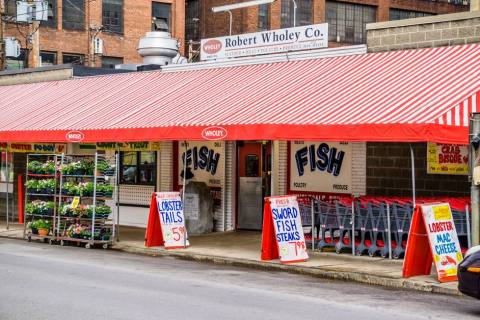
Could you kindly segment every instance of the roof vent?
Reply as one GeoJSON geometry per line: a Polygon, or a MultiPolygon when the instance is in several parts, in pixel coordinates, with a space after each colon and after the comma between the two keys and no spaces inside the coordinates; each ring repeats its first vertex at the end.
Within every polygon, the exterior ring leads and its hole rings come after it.
{"type": "Polygon", "coordinates": [[[160,31],[156,31],[152,32],[147,32],[145,36],[141,38],[139,42],[138,51],[139,55],[143,57],[143,64],[150,65],[166,65],[171,64],[172,60],[178,53],[179,49],[179,45],[177,39],[172,38],[170,32],[160,31]]]}

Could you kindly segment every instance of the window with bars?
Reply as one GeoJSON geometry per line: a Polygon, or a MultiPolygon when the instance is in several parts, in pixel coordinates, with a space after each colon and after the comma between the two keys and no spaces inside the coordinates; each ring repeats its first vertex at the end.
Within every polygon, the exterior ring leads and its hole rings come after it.
{"type": "Polygon", "coordinates": [[[344,42],[342,43],[360,44],[366,42],[366,31],[365,27],[367,23],[376,22],[376,8],[372,6],[327,1],[326,6],[327,23],[329,24],[329,41],[344,42]]]}
{"type": "Polygon", "coordinates": [[[185,33],[186,47],[188,47],[188,41],[192,40],[195,41],[200,41],[199,30],[199,0],[189,0],[186,2],[185,23],[185,33]]]}
{"type": "MultiPolygon", "coordinates": [[[[297,9],[296,10],[296,26],[301,26],[308,25],[312,24],[312,0],[296,0],[297,9]]],[[[293,27],[294,17],[294,2],[291,0],[281,0],[281,28],[286,28],[293,27]]]]}
{"type": "Polygon", "coordinates": [[[76,30],[84,30],[85,26],[85,0],[63,0],[62,7],[62,21],[63,29],[76,30]]]}
{"type": "Polygon", "coordinates": [[[105,31],[110,32],[121,34],[123,33],[123,0],[102,0],[102,23],[105,31]]]}
{"type": "Polygon", "coordinates": [[[121,166],[120,171],[120,183],[123,184],[146,185],[156,185],[156,169],[157,165],[156,152],[137,152],[134,151],[130,152],[120,152],[120,162],[121,166]]]}
{"type": "Polygon", "coordinates": [[[171,28],[171,4],[158,2],[152,2],[152,31],[166,31],[170,32],[171,28]]]}
{"type": "Polygon", "coordinates": [[[269,6],[268,4],[258,5],[258,31],[265,31],[270,29],[269,26],[269,6]]]}
{"type": "Polygon", "coordinates": [[[57,61],[55,52],[41,51],[40,53],[41,61],[41,65],[44,66],[48,66],[57,64],[56,61],[57,61]]]}
{"type": "Polygon", "coordinates": [[[56,28],[57,24],[57,1],[55,0],[48,0],[48,10],[47,14],[48,20],[46,21],[41,21],[41,26],[56,28]]]}
{"type": "Polygon", "coordinates": [[[62,56],[62,63],[64,64],[83,65],[85,60],[83,54],[76,54],[64,53],[62,56]]]}
{"type": "Polygon", "coordinates": [[[390,8],[389,11],[390,20],[398,20],[415,18],[434,15],[431,13],[422,12],[406,10],[390,8]]]}

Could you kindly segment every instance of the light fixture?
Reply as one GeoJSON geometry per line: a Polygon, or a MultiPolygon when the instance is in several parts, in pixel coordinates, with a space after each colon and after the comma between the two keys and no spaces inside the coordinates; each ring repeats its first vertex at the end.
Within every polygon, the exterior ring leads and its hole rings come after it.
{"type": "Polygon", "coordinates": [[[232,28],[232,15],[231,10],[245,8],[245,7],[258,6],[260,5],[273,3],[276,0],[252,0],[254,1],[249,1],[227,5],[212,7],[212,11],[215,13],[222,12],[228,12],[229,14],[230,19],[229,24],[229,33],[231,36],[232,28]]]}

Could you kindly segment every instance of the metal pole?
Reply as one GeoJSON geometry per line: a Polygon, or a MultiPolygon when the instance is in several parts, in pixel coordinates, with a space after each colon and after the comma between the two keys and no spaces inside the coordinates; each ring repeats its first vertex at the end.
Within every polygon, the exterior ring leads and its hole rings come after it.
{"type": "Polygon", "coordinates": [[[6,161],[5,159],[6,178],[6,221],[7,225],[6,227],[8,231],[9,229],[9,188],[10,174],[8,156],[9,156],[8,151],[5,151],[5,155],[6,161]]]}
{"type": "Polygon", "coordinates": [[[117,230],[116,235],[116,241],[119,242],[119,235],[120,227],[119,223],[120,211],[120,204],[119,206],[120,199],[120,195],[119,197],[120,192],[119,188],[120,174],[120,159],[119,161],[120,156],[120,152],[117,143],[117,149],[115,157],[115,174],[116,182],[115,180],[116,190],[116,201],[117,213],[116,226],[117,230]]]}
{"type": "Polygon", "coordinates": [[[315,247],[315,231],[314,214],[314,199],[312,196],[311,203],[311,228],[312,246],[312,251],[314,251],[315,247]]]}
{"type": "Polygon", "coordinates": [[[471,246],[472,241],[471,237],[470,220],[469,211],[469,207],[467,204],[465,209],[466,211],[466,220],[467,234],[467,238],[468,248],[471,248],[472,244],[471,246]]]}
{"type": "MultiPolygon", "coordinates": [[[[474,168],[475,168],[477,156],[477,152],[470,143],[469,150],[470,167],[471,187],[471,226],[472,246],[480,245],[480,241],[479,237],[480,233],[479,227],[480,227],[479,193],[479,186],[476,185],[472,177],[474,168]]],[[[480,135],[480,113],[472,113],[470,120],[470,140],[476,136],[480,135]]]]}
{"type": "Polygon", "coordinates": [[[296,27],[296,15],[297,5],[295,0],[291,0],[293,1],[294,8],[293,6],[294,9],[293,20],[293,27],[296,27]]]}
{"type": "Polygon", "coordinates": [[[231,10],[226,11],[229,13],[229,34],[231,37],[232,33],[232,22],[233,18],[231,10]]]}
{"type": "Polygon", "coordinates": [[[4,0],[0,0],[0,71],[3,71],[5,68],[5,57],[6,59],[5,50],[4,33],[4,0]]]}
{"type": "MultiPolygon", "coordinates": [[[[188,142],[184,141],[185,149],[183,160],[184,162],[183,181],[183,187],[182,194],[183,192],[182,198],[184,213],[185,215],[185,206],[184,208],[185,201],[185,197],[186,181],[186,177],[187,159],[187,143],[188,142]]],[[[186,240],[187,242],[186,234],[187,234],[185,229],[184,236],[184,246],[186,249],[186,240]]]]}
{"type": "Polygon", "coordinates": [[[94,237],[96,214],[97,201],[96,197],[97,177],[96,170],[97,172],[98,166],[98,151],[96,151],[94,161],[95,161],[94,165],[95,170],[93,174],[94,174],[93,180],[93,207],[92,218],[92,222],[91,233],[92,231],[91,238],[91,244],[93,247],[95,238],[94,237]]]}
{"type": "MultiPolygon", "coordinates": [[[[351,219],[352,223],[352,240],[351,238],[352,244],[352,255],[356,256],[355,255],[355,207],[354,209],[355,203],[353,198],[352,201],[352,206],[351,211],[352,209],[352,215],[351,219]]],[[[332,236],[333,238],[333,235],[332,236]]]]}
{"type": "Polygon", "coordinates": [[[411,161],[411,168],[412,186],[412,197],[413,205],[415,208],[416,204],[416,194],[415,175],[415,170],[414,153],[412,145],[410,145],[411,161]]]}
{"type": "Polygon", "coordinates": [[[389,259],[392,259],[392,252],[391,233],[391,226],[390,213],[389,204],[387,203],[386,202],[387,220],[387,235],[388,247],[389,253],[388,251],[389,257],[389,259]]]}
{"type": "Polygon", "coordinates": [[[222,184],[223,182],[222,189],[222,200],[223,222],[223,232],[227,232],[227,228],[226,201],[226,174],[227,176],[226,167],[226,143],[228,142],[223,142],[223,155],[224,153],[223,160],[224,165],[223,168],[224,168],[223,179],[222,184]]]}

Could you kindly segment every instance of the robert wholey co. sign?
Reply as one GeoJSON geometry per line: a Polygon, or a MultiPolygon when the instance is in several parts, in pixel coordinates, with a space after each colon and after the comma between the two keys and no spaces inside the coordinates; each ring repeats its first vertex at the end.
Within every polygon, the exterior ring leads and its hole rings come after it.
{"type": "Polygon", "coordinates": [[[201,39],[201,60],[208,60],[237,57],[266,54],[311,49],[324,48],[328,46],[328,24],[320,24],[282,29],[224,37],[205,39],[201,39]]]}
{"type": "Polygon", "coordinates": [[[299,141],[292,141],[290,151],[290,190],[304,192],[346,193],[352,193],[352,173],[351,169],[352,163],[352,150],[351,145],[347,142],[321,142],[299,141]]]}

